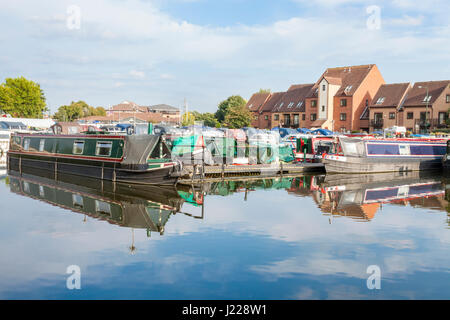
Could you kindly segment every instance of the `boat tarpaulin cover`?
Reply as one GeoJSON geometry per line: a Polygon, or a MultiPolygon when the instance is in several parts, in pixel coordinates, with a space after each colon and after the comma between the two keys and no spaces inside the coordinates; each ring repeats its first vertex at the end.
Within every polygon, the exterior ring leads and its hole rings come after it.
{"type": "MultiPolygon", "coordinates": [[[[155,148],[159,143],[163,143],[161,140],[161,136],[157,135],[135,135],[131,136],[125,136],[126,142],[124,152],[124,159],[122,163],[126,165],[147,164],[147,160],[149,156],[155,148]]],[[[167,149],[166,152],[170,152],[167,149]]]]}

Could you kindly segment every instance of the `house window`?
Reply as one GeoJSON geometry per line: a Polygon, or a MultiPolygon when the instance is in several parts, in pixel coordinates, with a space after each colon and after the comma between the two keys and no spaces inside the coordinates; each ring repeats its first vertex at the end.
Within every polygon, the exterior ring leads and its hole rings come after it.
{"type": "Polygon", "coordinates": [[[294,114],[294,118],[293,123],[294,125],[298,125],[299,123],[299,115],[298,114],[294,114]]]}
{"type": "Polygon", "coordinates": [[[73,154],[83,154],[84,150],[84,143],[86,142],[82,141],[75,141],[73,147],[73,154]]]}
{"type": "Polygon", "coordinates": [[[325,110],[325,106],[323,104],[322,106],[322,112],[326,111],[325,110]]]}
{"type": "Polygon", "coordinates": [[[445,112],[439,112],[438,115],[438,124],[441,125],[445,124],[448,117],[448,114],[445,112]]]}
{"type": "Polygon", "coordinates": [[[268,120],[268,115],[265,115],[264,118],[266,120],[268,120]]]}
{"type": "Polygon", "coordinates": [[[311,103],[311,107],[316,107],[317,105],[317,100],[312,100],[311,103]]]}
{"type": "Polygon", "coordinates": [[[322,88],[323,91],[326,91],[326,85],[323,85],[322,88]]]}
{"type": "Polygon", "coordinates": [[[30,140],[31,139],[27,138],[25,140],[24,138],[24,143],[23,147],[25,151],[28,151],[30,146],[30,140]]]}
{"type": "Polygon", "coordinates": [[[275,114],[274,117],[274,118],[277,122],[279,119],[279,114],[275,114]]]}
{"type": "Polygon", "coordinates": [[[279,109],[281,109],[284,104],[282,101],[279,106],[279,109]]]}
{"type": "Polygon", "coordinates": [[[341,99],[340,102],[340,106],[343,107],[347,106],[347,99],[341,99]]]}
{"type": "Polygon", "coordinates": [[[302,114],[302,120],[305,121],[306,117],[306,115],[304,114],[302,114]]]}
{"type": "Polygon", "coordinates": [[[310,116],[310,120],[313,121],[317,120],[316,119],[316,114],[314,113],[313,112],[310,116]]]}
{"type": "Polygon", "coordinates": [[[345,92],[349,92],[352,88],[352,86],[350,85],[345,88],[345,92]]]}
{"type": "Polygon", "coordinates": [[[408,112],[407,115],[407,119],[413,119],[414,117],[414,116],[413,112],[408,112]]]}
{"type": "Polygon", "coordinates": [[[342,121],[346,121],[346,113],[341,113],[340,116],[340,120],[342,121]]]}
{"type": "Polygon", "coordinates": [[[376,102],[377,105],[381,104],[385,101],[385,97],[379,97],[377,101],[376,102]]]}
{"type": "Polygon", "coordinates": [[[395,112],[390,112],[389,115],[389,119],[395,119],[395,112]]]}
{"type": "Polygon", "coordinates": [[[368,107],[369,100],[367,98],[365,101],[365,106],[368,107]]]}
{"type": "Polygon", "coordinates": [[[98,141],[96,145],[96,155],[99,156],[110,156],[111,154],[112,146],[112,142],[108,141],[109,142],[98,141]]]}
{"type": "Polygon", "coordinates": [[[446,96],[446,103],[450,103],[450,96],[448,93],[446,96]]]}
{"type": "Polygon", "coordinates": [[[297,104],[297,108],[299,108],[303,105],[303,101],[301,101],[297,104]]]}
{"type": "Polygon", "coordinates": [[[288,106],[288,108],[291,108],[294,104],[294,102],[290,102],[288,106]]]}
{"type": "Polygon", "coordinates": [[[45,144],[45,139],[40,139],[39,150],[41,152],[45,151],[44,150],[45,144]]]}

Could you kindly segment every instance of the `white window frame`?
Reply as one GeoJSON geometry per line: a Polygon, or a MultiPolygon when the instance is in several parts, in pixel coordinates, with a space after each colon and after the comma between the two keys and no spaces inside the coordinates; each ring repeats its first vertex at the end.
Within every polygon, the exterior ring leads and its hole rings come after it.
{"type": "Polygon", "coordinates": [[[96,156],[109,157],[111,156],[113,142],[111,141],[97,141],[96,144],[96,153],[95,151],[96,156]],[[109,152],[107,155],[100,155],[99,152],[99,144],[108,144],[110,145],[109,152]]]}
{"type": "Polygon", "coordinates": [[[82,155],[84,152],[85,141],[79,140],[75,140],[73,144],[73,148],[72,152],[73,154],[82,155]],[[75,147],[77,143],[82,143],[82,148],[81,152],[75,152],[75,147]]]}
{"type": "Polygon", "coordinates": [[[26,151],[28,151],[30,147],[31,139],[29,138],[25,138],[23,144],[23,149],[26,151]]]}
{"type": "Polygon", "coordinates": [[[45,149],[45,139],[40,139],[39,146],[39,152],[43,152],[45,149]]]}

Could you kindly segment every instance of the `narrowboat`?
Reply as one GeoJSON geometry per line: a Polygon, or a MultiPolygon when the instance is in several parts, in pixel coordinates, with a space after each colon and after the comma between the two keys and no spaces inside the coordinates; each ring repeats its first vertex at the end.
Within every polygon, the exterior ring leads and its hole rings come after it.
{"type": "Polygon", "coordinates": [[[328,136],[307,136],[298,137],[294,137],[290,137],[290,141],[287,143],[292,147],[296,161],[311,162],[315,163],[320,162],[322,158],[322,154],[329,152],[332,146],[332,137],[328,136]]]}
{"type": "Polygon", "coordinates": [[[33,134],[13,134],[11,138],[7,161],[8,169],[26,173],[30,169],[38,169],[53,172],[55,177],[59,174],[64,173],[124,183],[154,185],[175,185],[181,172],[181,165],[176,161],[172,160],[170,151],[161,136],[151,135],[136,135],[132,136],[116,135],[110,135],[96,132],[91,134],[69,135],[33,134]]]}
{"type": "Polygon", "coordinates": [[[0,168],[6,168],[7,158],[7,153],[9,149],[9,145],[10,137],[11,133],[8,131],[0,130],[0,168]]]}
{"type": "Polygon", "coordinates": [[[398,172],[440,169],[442,168],[442,159],[446,153],[447,140],[443,139],[386,139],[337,137],[333,147],[332,152],[323,155],[322,159],[327,173],[357,173],[392,172],[398,172]]]}
{"type": "Polygon", "coordinates": [[[447,172],[449,168],[450,170],[450,140],[448,140],[447,143],[446,149],[446,153],[442,160],[443,167],[447,172]]]}

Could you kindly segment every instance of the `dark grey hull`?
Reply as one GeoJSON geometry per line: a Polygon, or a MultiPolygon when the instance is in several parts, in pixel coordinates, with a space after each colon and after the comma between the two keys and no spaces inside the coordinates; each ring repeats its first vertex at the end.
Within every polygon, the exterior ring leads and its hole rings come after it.
{"type": "Polygon", "coordinates": [[[91,164],[84,162],[55,160],[57,158],[35,158],[23,156],[19,156],[14,154],[8,154],[8,169],[22,173],[35,174],[39,174],[43,171],[52,173],[56,179],[59,174],[70,174],[79,176],[124,183],[150,185],[173,185],[177,183],[178,177],[174,174],[177,168],[172,166],[147,170],[132,170],[120,168],[116,168],[110,164],[98,162],[91,162],[91,164]]]}
{"type": "Polygon", "coordinates": [[[422,171],[423,170],[436,170],[442,168],[442,158],[427,159],[419,158],[399,158],[389,159],[373,158],[351,157],[345,157],[345,161],[329,159],[323,159],[322,161],[325,166],[326,173],[371,173],[394,172],[422,171]]]}

